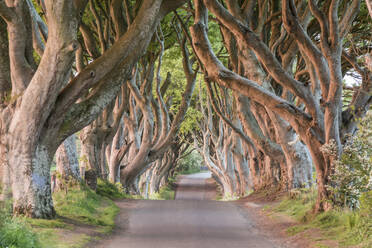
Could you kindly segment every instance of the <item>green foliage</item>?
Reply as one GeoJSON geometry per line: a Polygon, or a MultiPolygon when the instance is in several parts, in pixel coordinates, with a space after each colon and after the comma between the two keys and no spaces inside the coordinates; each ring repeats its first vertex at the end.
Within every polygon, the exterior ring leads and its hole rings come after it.
{"type": "Polygon", "coordinates": [[[180,160],[180,161],[177,165],[177,166],[176,170],[178,174],[191,174],[196,173],[201,171],[201,165],[203,161],[199,153],[195,151],[192,151],[192,152],[180,160]]]}
{"type": "Polygon", "coordinates": [[[78,187],[70,188],[66,195],[65,192],[56,192],[53,196],[56,210],[58,215],[65,217],[87,224],[99,226],[106,230],[110,230],[114,225],[114,218],[120,209],[109,199],[97,194],[84,185],[78,187]]]}
{"type": "Polygon", "coordinates": [[[284,199],[275,209],[275,211],[282,212],[292,217],[301,222],[306,222],[308,219],[310,211],[311,212],[316,201],[316,192],[313,188],[311,189],[306,189],[302,190],[302,192],[294,197],[289,197],[284,199]]]}
{"type": "Polygon", "coordinates": [[[126,198],[126,195],[122,186],[120,183],[114,184],[111,183],[105,180],[99,179],[98,178],[97,185],[97,194],[112,199],[117,199],[126,198]]]}
{"type": "Polygon", "coordinates": [[[32,230],[31,228],[24,219],[16,217],[12,217],[9,207],[0,205],[0,247],[17,248],[37,248],[41,247],[40,243],[36,234],[32,230]]]}
{"type": "MultiPolygon", "coordinates": [[[[162,64],[161,71],[161,75],[162,79],[165,79],[168,72],[171,73],[172,82],[167,91],[164,98],[167,99],[172,98],[172,104],[170,108],[170,112],[172,115],[176,115],[182,99],[182,95],[184,92],[186,84],[186,78],[184,72],[182,61],[182,54],[178,45],[176,44],[175,46],[165,51],[162,64]]],[[[192,97],[190,104],[183,122],[181,124],[179,133],[182,135],[188,133],[193,130],[198,130],[198,123],[203,117],[197,107],[198,101],[198,92],[197,88],[196,88],[192,97]]],[[[189,50],[191,51],[191,47],[189,50]]]]}
{"type": "Polygon", "coordinates": [[[364,192],[368,192],[372,190],[372,115],[370,112],[361,122],[359,126],[359,131],[355,137],[349,137],[347,143],[345,144],[343,153],[341,159],[335,163],[335,172],[331,177],[333,187],[329,187],[333,193],[333,200],[338,206],[347,207],[354,209],[359,207],[359,199],[364,192]]]}
{"type": "Polygon", "coordinates": [[[54,202],[58,218],[53,220],[33,219],[16,217],[12,217],[11,212],[10,204],[0,205],[0,247],[19,248],[53,248],[82,247],[91,238],[84,234],[78,233],[69,235],[71,240],[64,240],[64,235],[60,235],[59,229],[73,229],[74,225],[70,223],[71,221],[81,223],[97,226],[99,232],[104,233],[111,231],[114,226],[114,221],[119,209],[111,200],[95,193],[84,185],[76,185],[65,192],[61,191],[53,194],[54,202]]]}
{"type": "Polygon", "coordinates": [[[370,191],[362,194],[360,200],[360,210],[357,217],[355,219],[353,224],[354,230],[354,232],[359,239],[360,241],[365,240],[372,239],[372,191],[370,191]]]}
{"type": "Polygon", "coordinates": [[[171,184],[167,184],[169,185],[164,186],[161,188],[160,188],[159,192],[154,194],[150,195],[149,199],[156,200],[174,200],[175,195],[175,191],[172,185],[171,184]]]}
{"type": "Polygon", "coordinates": [[[67,193],[62,191],[54,193],[53,197],[58,218],[53,220],[31,219],[25,219],[31,226],[34,232],[36,232],[42,248],[52,248],[83,247],[92,238],[87,235],[79,232],[74,233],[75,226],[81,223],[97,226],[97,231],[103,233],[107,233],[111,231],[114,226],[114,220],[119,210],[117,206],[109,199],[103,196],[99,195],[92,191],[84,185],[76,185],[69,187],[67,193]],[[69,239],[65,240],[65,235],[68,235],[69,239]],[[78,224],[70,224],[74,222],[78,224]]]}
{"type": "Polygon", "coordinates": [[[98,179],[97,182],[97,194],[111,199],[113,200],[124,199],[142,199],[142,197],[138,195],[134,195],[126,194],[123,187],[121,183],[119,183],[113,184],[108,181],[100,179],[98,179]]]}
{"type": "Polygon", "coordinates": [[[17,218],[12,218],[3,222],[0,232],[0,247],[19,248],[36,248],[40,247],[40,244],[36,234],[32,232],[31,228],[23,221],[17,218]]]}

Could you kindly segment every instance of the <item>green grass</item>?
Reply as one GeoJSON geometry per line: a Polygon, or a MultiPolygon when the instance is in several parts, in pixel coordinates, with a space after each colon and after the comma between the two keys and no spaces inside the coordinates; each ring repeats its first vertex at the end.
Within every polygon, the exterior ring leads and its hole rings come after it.
{"type": "MultiPolygon", "coordinates": [[[[84,185],[79,185],[69,188],[68,192],[57,192],[53,194],[54,204],[58,217],[52,220],[34,219],[19,217],[11,217],[11,211],[10,204],[6,204],[0,205],[0,247],[17,248],[79,248],[83,246],[93,238],[88,235],[74,231],[82,224],[91,226],[92,233],[109,233],[114,227],[114,221],[119,209],[112,200],[104,196],[97,194],[84,185]]],[[[118,197],[118,194],[114,194],[113,197],[118,197]]]]}
{"type": "Polygon", "coordinates": [[[291,236],[295,235],[302,232],[306,231],[309,227],[305,225],[296,225],[298,226],[294,226],[287,229],[287,233],[291,236]]]}
{"type": "Polygon", "coordinates": [[[303,192],[293,198],[288,197],[281,201],[281,203],[275,208],[274,209],[275,211],[284,213],[294,218],[298,221],[302,222],[306,222],[310,216],[310,214],[309,214],[313,208],[314,205],[316,200],[316,192],[312,191],[308,191],[310,192],[303,192]]]}
{"type": "Polygon", "coordinates": [[[113,200],[119,199],[128,198],[128,195],[125,194],[121,184],[120,183],[114,184],[107,181],[106,180],[98,179],[97,184],[97,194],[104,196],[113,200]]]}
{"type": "MultiPolygon", "coordinates": [[[[314,229],[321,230],[322,237],[319,240],[333,240],[338,241],[341,247],[348,247],[354,245],[363,245],[360,247],[372,247],[372,227],[370,218],[363,211],[353,211],[336,208],[330,211],[314,215],[312,212],[315,202],[317,192],[312,191],[308,192],[303,192],[294,198],[287,197],[281,201],[279,205],[269,210],[270,211],[278,212],[292,217],[300,223],[287,229],[287,233],[290,235],[295,235],[310,229],[314,229]]],[[[326,247],[321,244],[318,244],[318,247],[326,247]]]]}
{"type": "Polygon", "coordinates": [[[323,244],[316,244],[316,247],[319,248],[332,248],[328,246],[323,244]]]}
{"type": "Polygon", "coordinates": [[[40,248],[80,248],[87,244],[92,238],[92,237],[82,233],[74,233],[74,230],[78,227],[79,223],[90,225],[95,232],[104,234],[111,232],[115,224],[114,221],[119,209],[111,199],[96,193],[84,185],[80,185],[69,188],[68,193],[61,191],[53,194],[54,205],[58,216],[57,219],[51,220],[31,219],[27,219],[27,222],[32,226],[34,231],[37,232],[38,238],[41,244],[40,248]],[[68,236],[66,240],[66,232],[68,236]]]}
{"type": "Polygon", "coordinates": [[[97,184],[97,194],[108,198],[112,200],[127,199],[142,199],[144,198],[140,195],[134,195],[126,194],[124,191],[123,186],[119,183],[113,184],[108,181],[100,179],[98,179],[97,184]]]}
{"type": "Polygon", "coordinates": [[[41,244],[41,248],[80,248],[85,246],[88,242],[92,240],[92,238],[85,234],[69,234],[68,239],[60,232],[56,232],[56,230],[54,229],[37,229],[37,234],[41,244]]]}
{"type": "Polygon", "coordinates": [[[187,175],[197,173],[202,172],[201,168],[199,167],[191,167],[193,168],[189,168],[186,170],[180,171],[179,174],[182,175],[187,175]]]}
{"type": "Polygon", "coordinates": [[[174,184],[169,184],[165,186],[164,186],[161,188],[160,188],[159,192],[151,195],[150,196],[149,198],[153,200],[174,200],[175,196],[175,191],[173,185],[174,184]]]}
{"type": "Polygon", "coordinates": [[[58,215],[86,224],[93,225],[101,227],[106,230],[107,228],[111,230],[114,225],[114,219],[119,211],[119,209],[113,201],[103,196],[97,194],[84,185],[70,188],[67,193],[63,192],[58,192],[53,195],[54,202],[56,211],[58,215]]]}
{"type": "Polygon", "coordinates": [[[14,218],[7,214],[2,214],[0,217],[0,247],[17,248],[40,248],[42,247],[37,234],[33,232],[32,228],[21,218],[14,218]]]}
{"type": "Polygon", "coordinates": [[[49,220],[41,219],[36,219],[26,218],[27,223],[31,225],[31,227],[36,228],[52,228],[71,229],[71,227],[60,219],[49,220]]]}

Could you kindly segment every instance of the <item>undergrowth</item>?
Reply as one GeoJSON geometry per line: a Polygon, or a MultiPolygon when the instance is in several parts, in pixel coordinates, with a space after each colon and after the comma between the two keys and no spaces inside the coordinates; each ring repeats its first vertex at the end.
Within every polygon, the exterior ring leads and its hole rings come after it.
{"type": "Polygon", "coordinates": [[[324,240],[327,239],[338,241],[341,247],[347,247],[355,245],[362,245],[359,247],[372,247],[372,192],[365,193],[362,197],[360,210],[356,211],[351,211],[347,209],[336,208],[332,210],[318,214],[313,214],[314,205],[316,200],[316,191],[310,191],[308,192],[303,192],[295,197],[287,197],[278,205],[272,209],[275,212],[283,213],[292,217],[300,223],[292,227],[287,230],[288,234],[293,235],[303,232],[310,229],[315,229],[320,230],[324,240]]]}
{"type": "Polygon", "coordinates": [[[37,234],[35,234],[29,224],[22,218],[12,217],[10,209],[7,204],[0,203],[0,247],[15,248],[40,248],[41,244],[39,241],[37,234]]]}
{"type": "Polygon", "coordinates": [[[56,192],[53,196],[55,207],[57,214],[64,217],[87,224],[92,225],[103,227],[104,230],[111,230],[114,225],[114,217],[118,214],[119,209],[112,200],[98,194],[91,190],[85,185],[81,185],[70,188],[67,193],[60,191],[61,192],[56,192]]]}
{"type": "Polygon", "coordinates": [[[159,192],[151,195],[150,196],[149,198],[153,200],[174,200],[175,196],[175,190],[173,184],[170,183],[160,188],[159,192]]]}
{"type": "Polygon", "coordinates": [[[128,198],[128,195],[126,195],[122,186],[120,183],[114,184],[107,181],[106,180],[98,179],[97,184],[97,194],[104,196],[113,200],[117,199],[128,198]]]}
{"type": "Polygon", "coordinates": [[[98,179],[97,184],[97,194],[108,198],[112,200],[127,199],[143,199],[141,195],[133,195],[125,193],[123,186],[119,182],[115,184],[111,183],[108,181],[100,179],[98,179]]]}
{"type": "Polygon", "coordinates": [[[2,204],[0,201],[0,247],[15,248],[60,248],[81,247],[87,243],[90,239],[88,235],[80,233],[74,233],[74,230],[81,224],[91,226],[94,232],[103,233],[107,233],[111,231],[114,226],[114,221],[115,217],[119,211],[119,209],[112,200],[108,199],[103,192],[108,193],[112,192],[111,198],[122,198],[123,196],[117,189],[117,191],[109,184],[101,183],[101,196],[84,185],[76,185],[68,189],[68,191],[61,191],[53,193],[54,204],[57,214],[57,218],[52,220],[37,219],[33,219],[22,217],[13,217],[11,213],[11,204],[2,204]],[[69,232],[68,239],[66,241],[64,233],[69,232]]]}

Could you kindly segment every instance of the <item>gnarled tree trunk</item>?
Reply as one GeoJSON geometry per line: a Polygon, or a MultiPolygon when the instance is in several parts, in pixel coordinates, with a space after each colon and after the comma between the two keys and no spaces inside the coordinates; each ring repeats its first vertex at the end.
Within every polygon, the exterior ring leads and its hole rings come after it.
{"type": "MultiPolygon", "coordinates": [[[[65,140],[59,147],[56,152],[56,174],[57,172],[56,180],[56,184],[55,186],[57,190],[62,190],[68,187],[68,183],[76,183],[81,180],[80,175],[79,165],[76,144],[76,136],[72,135],[65,140]]],[[[53,187],[52,190],[53,192],[53,187]]]]}

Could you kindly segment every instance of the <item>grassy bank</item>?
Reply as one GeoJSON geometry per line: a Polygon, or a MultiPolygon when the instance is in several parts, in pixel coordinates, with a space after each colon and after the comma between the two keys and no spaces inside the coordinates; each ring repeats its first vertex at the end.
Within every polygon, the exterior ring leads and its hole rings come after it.
{"type": "Polygon", "coordinates": [[[113,228],[114,224],[114,219],[117,214],[119,209],[112,200],[104,196],[98,194],[83,185],[75,188],[69,189],[66,195],[64,192],[59,192],[53,195],[57,214],[67,220],[71,220],[79,222],[84,224],[91,225],[99,227],[101,232],[108,232],[113,228]]]}
{"type": "Polygon", "coordinates": [[[339,247],[358,247],[363,248],[372,247],[372,192],[363,196],[359,210],[355,211],[351,211],[346,209],[335,208],[334,210],[319,214],[313,214],[312,212],[316,197],[316,192],[303,192],[291,197],[287,196],[276,206],[265,209],[267,211],[285,215],[291,217],[297,221],[297,224],[287,229],[287,233],[290,235],[295,235],[310,236],[307,234],[316,232],[320,235],[314,241],[318,247],[326,248],[327,247],[335,247],[326,245],[321,241],[332,240],[338,243],[339,247]]]}
{"type": "Polygon", "coordinates": [[[10,215],[10,211],[9,204],[7,203],[0,202],[0,247],[19,248],[17,247],[30,248],[36,248],[41,247],[39,240],[37,233],[36,235],[31,228],[25,220],[20,218],[14,218],[10,215]]]}
{"type": "Polygon", "coordinates": [[[160,188],[159,192],[151,195],[150,196],[149,198],[153,200],[174,200],[175,196],[175,185],[173,182],[169,182],[168,184],[160,188]]]}
{"type": "MultiPolygon", "coordinates": [[[[119,209],[112,200],[104,196],[98,194],[88,188],[84,185],[78,185],[71,188],[66,192],[62,191],[53,194],[54,203],[57,214],[57,218],[53,220],[32,219],[17,217],[12,217],[8,207],[1,207],[2,211],[0,214],[0,247],[19,248],[77,248],[82,247],[93,239],[93,236],[101,236],[110,232],[114,226],[114,221],[119,209]]],[[[124,196],[119,194],[113,194],[116,199],[124,196]]]]}

